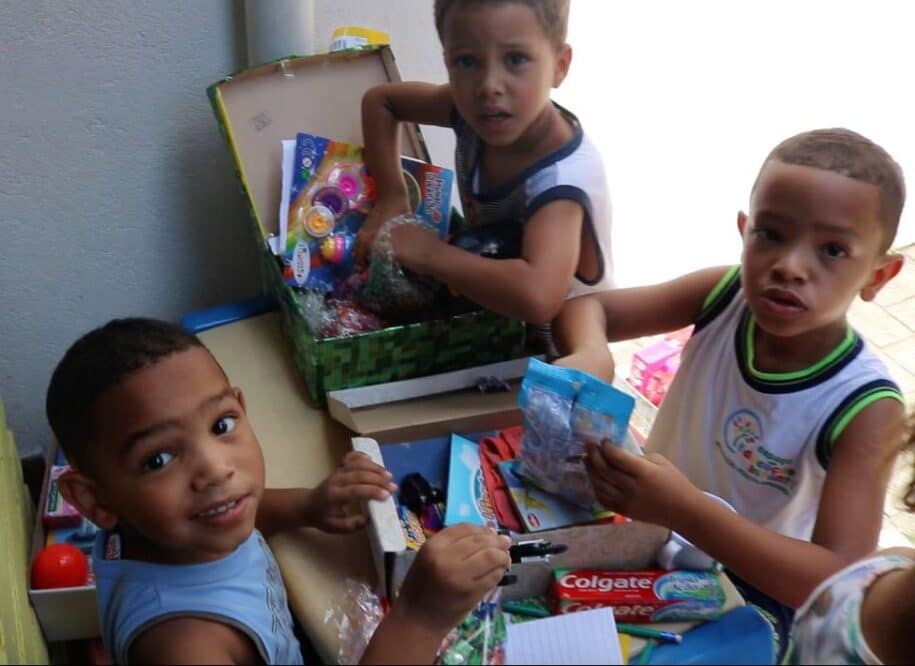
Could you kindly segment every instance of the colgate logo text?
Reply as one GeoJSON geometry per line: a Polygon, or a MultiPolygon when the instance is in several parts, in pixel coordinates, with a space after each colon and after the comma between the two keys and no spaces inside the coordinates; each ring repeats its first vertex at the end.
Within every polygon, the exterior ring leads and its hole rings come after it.
{"type": "Polygon", "coordinates": [[[568,573],[560,578],[559,584],[566,589],[589,590],[598,590],[602,592],[608,592],[614,590],[652,590],[652,582],[650,578],[638,576],[602,576],[595,574],[584,576],[568,573]]]}

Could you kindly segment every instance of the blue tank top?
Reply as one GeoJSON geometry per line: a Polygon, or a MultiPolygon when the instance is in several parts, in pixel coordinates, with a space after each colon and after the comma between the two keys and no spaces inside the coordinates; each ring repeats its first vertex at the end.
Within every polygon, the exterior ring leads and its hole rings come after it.
{"type": "Polygon", "coordinates": [[[93,559],[101,628],[104,641],[115,663],[126,664],[131,644],[144,630],[159,622],[176,617],[199,617],[224,623],[244,633],[253,641],[262,659],[269,664],[303,664],[300,646],[294,634],[284,586],[276,561],[260,533],[256,531],[229,556],[213,562],[187,565],[167,565],[115,558],[105,559],[110,532],[99,532],[94,546],[93,559]]]}

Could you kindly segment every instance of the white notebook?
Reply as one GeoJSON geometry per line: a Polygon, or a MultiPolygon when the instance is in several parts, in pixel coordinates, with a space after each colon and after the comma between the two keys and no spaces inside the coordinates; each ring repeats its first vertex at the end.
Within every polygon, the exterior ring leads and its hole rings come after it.
{"type": "Polygon", "coordinates": [[[506,665],[551,664],[575,664],[618,665],[623,663],[612,607],[554,616],[507,626],[506,649],[506,665]]]}

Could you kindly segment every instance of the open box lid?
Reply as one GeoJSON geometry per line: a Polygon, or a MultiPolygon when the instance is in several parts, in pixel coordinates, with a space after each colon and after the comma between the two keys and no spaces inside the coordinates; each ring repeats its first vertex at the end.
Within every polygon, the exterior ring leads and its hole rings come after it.
{"type": "Polygon", "coordinates": [[[519,425],[522,419],[518,403],[520,384],[529,362],[529,356],[518,359],[400,381],[328,392],[327,396],[328,410],[332,418],[341,423],[357,434],[368,436],[381,443],[400,442],[434,437],[456,432],[481,432],[519,425]],[[506,382],[511,390],[507,392],[481,393],[476,383],[483,378],[495,378],[506,382]]]}
{"type": "MultiPolygon", "coordinates": [[[[295,138],[297,133],[304,132],[351,144],[363,145],[361,122],[361,100],[365,91],[377,84],[401,80],[390,48],[385,46],[373,50],[336,52],[305,57],[291,57],[249,69],[210,86],[208,93],[230,148],[253,215],[265,238],[278,232],[278,216],[281,191],[281,140],[295,138]],[[330,108],[336,111],[328,113],[322,111],[330,108]]],[[[401,152],[405,155],[429,161],[428,152],[416,124],[404,123],[401,152]]]]}

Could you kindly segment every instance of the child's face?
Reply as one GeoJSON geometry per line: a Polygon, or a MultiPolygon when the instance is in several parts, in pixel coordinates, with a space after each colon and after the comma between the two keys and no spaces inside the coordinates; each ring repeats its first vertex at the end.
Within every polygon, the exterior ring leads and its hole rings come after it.
{"type": "Polygon", "coordinates": [[[130,557],[170,563],[204,562],[229,554],[251,534],[264,485],[264,466],[260,447],[247,419],[241,391],[232,388],[214,358],[204,348],[193,348],[175,354],[133,375],[101,396],[96,406],[97,437],[93,442],[93,482],[97,487],[98,498],[124,533],[126,551],[130,557]]]}
{"type": "Polygon", "coordinates": [[[525,5],[508,2],[497,5],[478,3],[453,8],[446,17],[443,28],[444,54],[456,107],[462,116],[487,145],[506,147],[526,138],[526,131],[533,127],[549,103],[550,89],[561,84],[570,63],[571,51],[567,45],[558,51],[548,38],[533,11],[525,5]]]}
{"type": "Polygon", "coordinates": [[[871,299],[883,284],[895,274],[888,266],[893,260],[881,251],[882,227],[879,217],[880,192],[878,187],[829,171],[770,160],[763,169],[751,199],[749,217],[740,212],[738,224],[743,239],[742,282],[745,295],[759,327],[773,336],[786,338],[822,330],[831,325],[839,325],[844,334],[845,314],[856,294],[871,299]]]}

